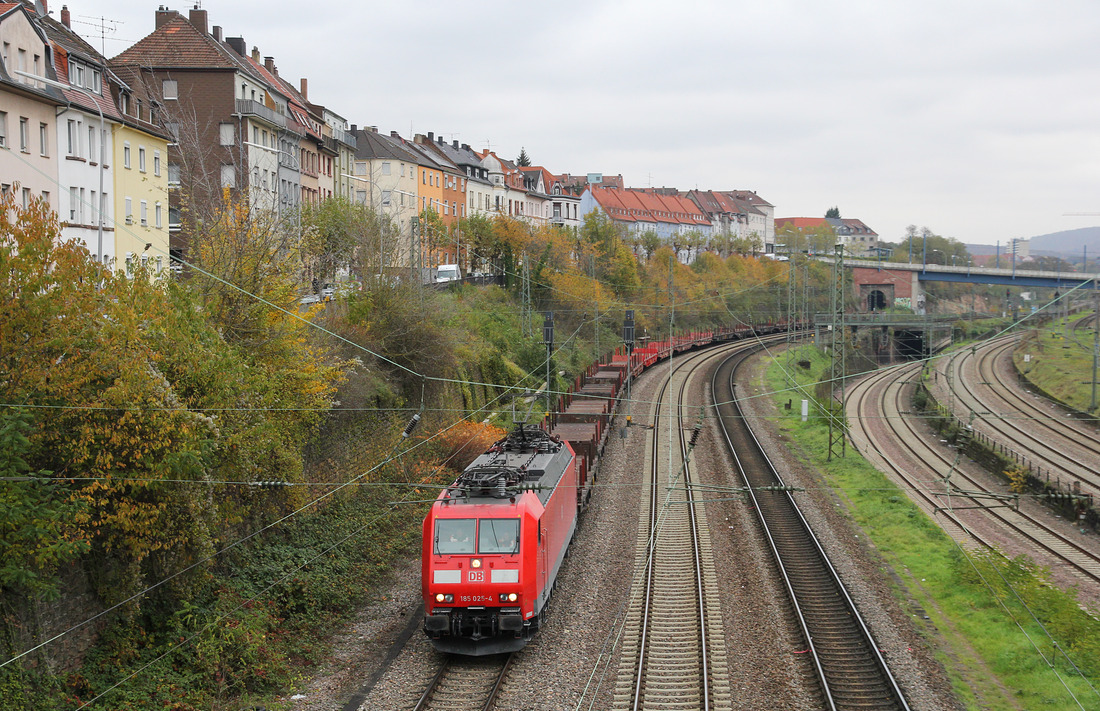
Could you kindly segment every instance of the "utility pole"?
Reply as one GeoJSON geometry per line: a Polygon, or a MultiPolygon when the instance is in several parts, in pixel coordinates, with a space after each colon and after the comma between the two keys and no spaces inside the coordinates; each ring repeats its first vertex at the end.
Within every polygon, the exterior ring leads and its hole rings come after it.
{"type": "Polygon", "coordinates": [[[847,344],[844,310],[846,295],[846,273],[843,262],[844,256],[843,244],[837,244],[835,248],[834,273],[834,287],[832,297],[832,354],[830,374],[830,392],[834,391],[838,383],[840,388],[840,411],[837,415],[834,406],[834,399],[831,395],[828,402],[829,430],[829,448],[827,460],[831,461],[834,456],[844,457],[846,453],[846,441],[845,414],[844,410],[847,344]]]}
{"type": "Polygon", "coordinates": [[[545,390],[547,402],[547,414],[549,415],[555,408],[552,407],[551,383],[552,363],[551,364],[553,350],[554,334],[553,312],[549,311],[544,313],[543,336],[543,341],[546,348],[546,381],[545,390]]]}
{"type": "Polygon", "coordinates": [[[792,251],[788,248],[788,268],[789,266],[787,297],[787,335],[786,362],[788,377],[791,377],[794,355],[794,349],[797,338],[796,324],[798,319],[797,297],[798,293],[797,282],[797,265],[792,251]]]}
{"type": "Polygon", "coordinates": [[[632,373],[633,369],[632,364],[632,354],[635,344],[635,331],[634,310],[626,310],[625,314],[623,330],[623,341],[627,351],[626,397],[626,426],[622,429],[621,436],[626,437],[626,428],[630,426],[631,422],[631,389],[632,373]]]}
{"type": "Polygon", "coordinates": [[[595,313],[594,324],[594,339],[597,364],[601,356],[600,345],[599,319],[600,315],[599,292],[599,285],[596,279],[595,257],[593,254],[590,258],[590,266],[591,276],[595,285],[596,291],[594,302],[595,313]]]}
{"type": "Polygon", "coordinates": [[[1100,285],[1100,280],[1094,279],[1094,309],[1095,313],[1094,330],[1094,339],[1091,394],[1090,412],[1094,412],[1097,407],[1097,378],[1098,362],[1100,362],[1100,291],[1096,291],[1100,285]]]}
{"type": "Polygon", "coordinates": [[[530,289],[530,276],[528,260],[525,252],[523,253],[522,282],[521,286],[522,298],[522,332],[525,337],[530,337],[534,336],[532,317],[532,307],[530,289]]]}

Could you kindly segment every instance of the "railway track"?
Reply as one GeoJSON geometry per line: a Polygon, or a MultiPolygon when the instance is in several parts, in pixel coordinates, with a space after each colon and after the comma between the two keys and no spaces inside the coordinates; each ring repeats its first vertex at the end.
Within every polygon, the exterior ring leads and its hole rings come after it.
{"type": "MultiPolygon", "coordinates": [[[[635,582],[641,593],[632,595],[624,626],[623,645],[614,698],[616,709],[654,709],[685,708],[711,710],[732,708],[728,666],[719,600],[717,575],[703,506],[696,504],[692,490],[694,479],[690,457],[690,416],[684,409],[687,388],[696,370],[714,354],[694,354],[672,365],[652,411],[647,468],[649,474],[643,498],[646,510],[639,523],[636,567],[643,572],[635,582]]],[[[740,344],[723,350],[743,348],[740,344]]]]}
{"type": "Polygon", "coordinates": [[[493,705],[513,660],[514,654],[503,654],[483,657],[461,657],[447,654],[441,667],[411,711],[489,711],[493,705]]]}
{"type": "Polygon", "coordinates": [[[938,368],[941,378],[946,378],[950,393],[946,404],[966,423],[974,412],[972,427],[1003,447],[1027,457],[1046,474],[1059,481],[1081,481],[1081,492],[1100,495],[1100,433],[1093,427],[1063,414],[1055,407],[1042,407],[1031,398],[1023,395],[1014,384],[1005,382],[1005,359],[1010,358],[1017,339],[1013,336],[994,341],[979,348],[965,350],[948,356],[938,368]]]}
{"type": "Polygon", "coordinates": [[[977,526],[979,517],[1003,531],[1017,543],[1023,541],[1035,552],[1044,554],[1052,563],[1074,571],[1084,584],[1093,585],[1100,583],[1100,558],[1094,550],[1083,545],[1059,528],[1046,512],[1035,507],[1014,505],[1002,487],[988,486],[986,477],[973,475],[968,464],[958,461],[957,453],[939,445],[938,438],[931,438],[907,415],[914,390],[913,379],[919,377],[920,365],[916,364],[875,372],[850,388],[847,406],[853,441],[869,460],[906,491],[910,498],[963,545],[999,549],[998,543],[986,533],[988,525],[977,526]]]}
{"type": "Polygon", "coordinates": [[[719,404],[720,421],[731,451],[738,465],[788,591],[794,612],[807,644],[819,680],[824,707],[830,709],[908,709],[908,705],[875,642],[824,551],[814,536],[789,492],[764,489],[768,487],[782,487],[783,482],[748,426],[735,399],[734,379],[737,368],[748,355],[743,353],[731,356],[714,373],[711,392],[719,404]]]}

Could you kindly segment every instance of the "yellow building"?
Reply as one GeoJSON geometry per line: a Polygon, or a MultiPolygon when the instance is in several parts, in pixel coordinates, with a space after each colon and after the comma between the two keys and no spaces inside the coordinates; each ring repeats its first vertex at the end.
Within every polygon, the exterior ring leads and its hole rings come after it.
{"type": "Polygon", "coordinates": [[[152,118],[147,108],[143,111],[144,102],[134,98],[129,92],[121,90],[118,105],[124,122],[113,125],[113,143],[115,239],[115,268],[133,269],[142,264],[149,266],[156,276],[169,267],[168,139],[151,122],[152,118]]]}

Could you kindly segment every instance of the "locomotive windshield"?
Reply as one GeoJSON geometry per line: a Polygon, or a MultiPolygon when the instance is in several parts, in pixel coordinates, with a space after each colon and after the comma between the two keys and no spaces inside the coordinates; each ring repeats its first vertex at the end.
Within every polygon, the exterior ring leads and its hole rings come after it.
{"type": "Polygon", "coordinates": [[[519,519],[480,519],[479,524],[478,551],[483,554],[494,553],[518,553],[519,519]]]}
{"type": "Polygon", "coordinates": [[[435,541],[436,554],[474,554],[475,519],[438,519],[436,522],[435,541]]]}

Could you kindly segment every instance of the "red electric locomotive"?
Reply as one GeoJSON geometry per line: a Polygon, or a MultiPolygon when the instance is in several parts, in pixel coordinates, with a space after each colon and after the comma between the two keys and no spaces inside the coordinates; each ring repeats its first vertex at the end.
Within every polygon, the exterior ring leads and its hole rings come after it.
{"type": "Polygon", "coordinates": [[[422,563],[422,590],[425,606],[424,630],[439,651],[480,656],[521,649],[539,627],[565,554],[576,528],[578,511],[577,476],[574,453],[569,445],[541,430],[520,425],[474,461],[436,500],[423,524],[422,563]]]}

